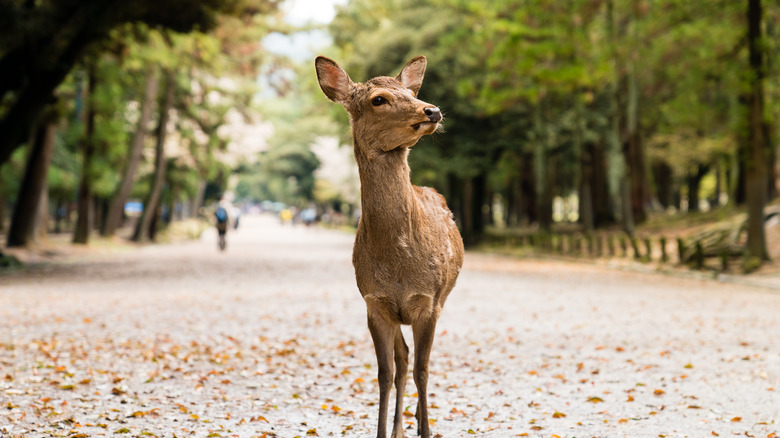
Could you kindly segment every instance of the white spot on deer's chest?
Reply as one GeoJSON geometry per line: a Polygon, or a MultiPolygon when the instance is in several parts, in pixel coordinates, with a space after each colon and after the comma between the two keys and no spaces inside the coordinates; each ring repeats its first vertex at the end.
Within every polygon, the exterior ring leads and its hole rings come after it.
{"type": "Polygon", "coordinates": [[[409,256],[411,256],[411,247],[409,238],[406,234],[402,234],[398,236],[397,241],[397,245],[401,252],[409,256]]]}

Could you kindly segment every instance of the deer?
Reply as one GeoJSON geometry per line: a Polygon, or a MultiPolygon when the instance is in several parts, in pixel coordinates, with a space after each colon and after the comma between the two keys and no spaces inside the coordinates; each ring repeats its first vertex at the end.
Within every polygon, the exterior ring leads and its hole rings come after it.
{"type": "Polygon", "coordinates": [[[378,367],[379,405],[377,438],[386,438],[389,396],[394,381],[396,394],[392,438],[403,438],[403,400],[408,371],[409,352],[400,325],[411,325],[415,350],[413,376],[418,396],[416,415],[418,436],[430,438],[427,398],[428,369],[437,321],[461,270],[464,256],[463,240],[444,197],[432,188],[415,186],[411,183],[408,157],[410,150],[422,136],[432,134],[440,128],[443,117],[440,109],[417,98],[427,64],[425,56],[415,57],[404,66],[396,77],[379,76],[362,83],[354,83],[346,72],[333,60],[319,55],[314,62],[320,88],[331,101],[341,104],[349,114],[355,158],[360,182],[361,213],[356,231],[352,258],[357,285],[367,308],[368,328],[374,345],[378,367]]]}

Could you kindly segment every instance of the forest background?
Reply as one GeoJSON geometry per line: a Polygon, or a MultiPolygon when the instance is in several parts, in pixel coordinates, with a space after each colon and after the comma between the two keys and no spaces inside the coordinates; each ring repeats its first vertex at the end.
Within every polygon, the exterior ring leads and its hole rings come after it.
{"type": "MultiPolygon", "coordinates": [[[[338,61],[357,82],[379,75],[394,75],[411,56],[426,54],[429,68],[419,97],[444,109],[446,133],[423,139],[410,154],[413,182],[437,188],[448,200],[468,245],[514,230],[543,237],[558,233],[590,236],[602,230],[634,239],[653,218],[677,218],[712,221],[728,223],[700,251],[740,258],[744,267],[756,266],[769,258],[765,228],[770,203],[778,194],[777,120],[780,107],[778,72],[780,5],[762,0],[577,0],[561,1],[393,0],[351,0],[340,6],[325,31],[333,43],[320,52],[338,61]]],[[[127,237],[139,241],[158,238],[158,231],[189,217],[208,217],[208,208],[222,193],[233,192],[237,203],[246,205],[268,200],[302,208],[314,204],[322,214],[356,217],[359,201],[352,171],[325,177],[323,165],[330,155],[349,155],[351,142],[346,118],[317,88],[311,59],[286,58],[267,49],[268,35],[312,31],[315,25],[293,26],[283,20],[280,0],[137,1],[117,6],[96,0],[1,0],[0,5],[0,222],[8,247],[32,245],[50,233],[69,233],[76,244],[88,243],[93,232],[112,237],[125,227],[127,237]],[[128,200],[145,206],[136,218],[125,211],[128,200]]],[[[554,246],[574,245],[560,238],[554,246]]]]}

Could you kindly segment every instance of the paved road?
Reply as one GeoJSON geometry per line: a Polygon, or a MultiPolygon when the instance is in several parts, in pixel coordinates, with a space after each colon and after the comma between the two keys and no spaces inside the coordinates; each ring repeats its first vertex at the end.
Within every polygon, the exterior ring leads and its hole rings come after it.
{"type": "MultiPolygon", "coordinates": [[[[375,360],[351,266],[351,235],[333,231],[279,226],[271,217],[244,217],[241,229],[228,235],[228,251],[219,254],[214,233],[207,233],[200,241],[80,256],[67,262],[0,276],[0,436],[240,436],[371,436],[376,416],[375,360]]],[[[564,262],[519,260],[469,253],[465,268],[440,321],[431,366],[432,432],[444,437],[477,436],[641,437],[770,436],[780,435],[780,294],[766,289],[621,271],[564,262]]],[[[411,417],[407,437],[415,436],[411,417]]],[[[406,393],[416,393],[411,378],[406,393]]]]}

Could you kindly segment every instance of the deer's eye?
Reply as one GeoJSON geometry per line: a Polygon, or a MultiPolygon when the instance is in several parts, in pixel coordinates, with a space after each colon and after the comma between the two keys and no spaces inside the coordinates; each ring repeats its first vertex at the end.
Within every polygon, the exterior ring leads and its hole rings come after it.
{"type": "Polygon", "coordinates": [[[375,96],[371,101],[372,105],[377,106],[383,105],[383,104],[387,103],[387,101],[384,97],[380,96],[375,96]]]}

